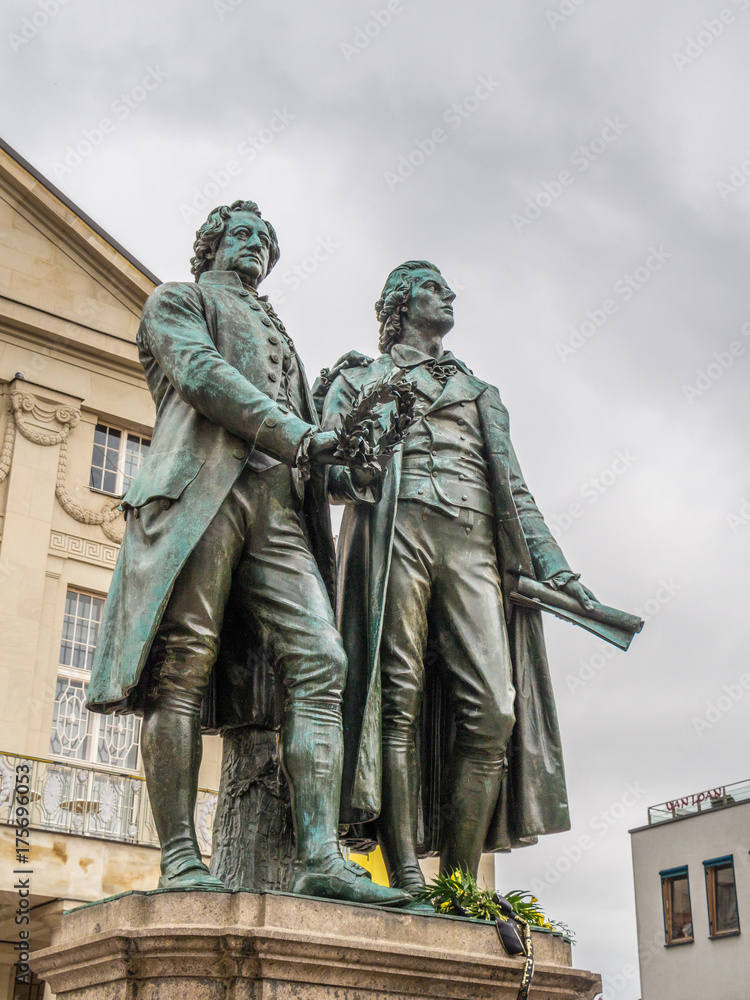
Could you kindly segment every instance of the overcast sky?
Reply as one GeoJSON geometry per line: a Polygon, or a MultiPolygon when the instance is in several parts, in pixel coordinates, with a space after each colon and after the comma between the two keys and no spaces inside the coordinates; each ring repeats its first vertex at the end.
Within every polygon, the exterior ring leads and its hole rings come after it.
{"type": "MultiPolygon", "coordinates": [[[[349,348],[376,351],[375,302],[389,269],[408,258],[432,259],[458,293],[449,347],[502,394],[527,480],[571,563],[601,600],[649,618],[628,654],[600,655],[603,646],[582,630],[549,620],[547,633],[567,763],[573,830],[497,863],[501,889],[537,887],[547,911],[577,931],[576,963],[617,980],[636,957],[629,828],[645,823],[649,804],[748,777],[749,693],[706,725],[707,709],[750,672],[747,653],[750,516],[748,433],[750,202],[750,0],[466,0],[333,0],[320,4],[257,0],[67,0],[5,0],[2,13],[3,137],[162,279],[188,279],[193,234],[209,209],[240,197],[255,199],[278,231],[283,257],[265,285],[295,341],[311,375],[349,348]],[[593,842],[555,885],[550,873],[584,834],[593,842]]],[[[606,995],[630,1000],[640,996],[638,982],[626,971],[627,985],[606,995]]]]}

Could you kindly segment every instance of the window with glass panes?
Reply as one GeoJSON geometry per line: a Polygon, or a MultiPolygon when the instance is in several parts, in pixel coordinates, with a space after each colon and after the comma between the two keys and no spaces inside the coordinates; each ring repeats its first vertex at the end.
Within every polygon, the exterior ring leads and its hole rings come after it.
{"type": "Polygon", "coordinates": [[[86,706],[88,682],[98,637],[105,597],[70,588],[67,592],[60,647],[58,675],[49,753],[54,756],[129,770],[137,770],[139,766],[139,751],[140,719],[132,715],[120,716],[105,716],[88,712],[86,706]]]}
{"type": "Polygon", "coordinates": [[[687,866],[661,872],[662,891],[666,939],[667,945],[689,943],[693,941],[693,928],[688,873],[687,866]]]}
{"type": "Polygon", "coordinates": [[[704,862],[709,915],[710,938],[738,934],[740,929],[733,857],[729,856],[704,862]]]}
{"type": "Polygon", "coordinates": [[[118,496],[124,495],[148,451],[150,439],[102,424],[96,424],[90,476],[90,488],[118,496]]]}

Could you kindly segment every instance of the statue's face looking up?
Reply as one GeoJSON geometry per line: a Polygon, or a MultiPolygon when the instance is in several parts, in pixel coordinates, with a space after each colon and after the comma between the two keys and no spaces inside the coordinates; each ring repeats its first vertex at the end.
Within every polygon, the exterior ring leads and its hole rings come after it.
{"type": "Polygon", "coordinates": [[[406,305],[405,318],[412,328],[430,330],[439,329],[443,336],[448,333],[454,324],[452,303],[456,296],[442,276],[431,270],[421,270],[414,273],[410,297],[406,305]]]}
{"type": "Polygon", "coordinates": [[[244,281],[256,287],[268,272],[270,239],[265,223],[252,213],[238,211],[231,214],[212,261],[211,270],[236,271],[244,281]]]}

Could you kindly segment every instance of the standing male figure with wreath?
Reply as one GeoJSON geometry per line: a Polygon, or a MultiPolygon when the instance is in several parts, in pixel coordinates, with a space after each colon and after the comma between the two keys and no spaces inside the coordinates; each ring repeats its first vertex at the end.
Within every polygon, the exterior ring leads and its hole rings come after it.
{"type": "Polygon", "coordinates": [[[339,575],[338,619],[350,665],[344,700],[345,751],[342,822],[357,824],[375,820],[391,883],[417,896],[424,883],[417,857],[440,852],[442,870],[467,869],[476,875],[482,852],[519,846],[540,834],[568,830],[569,818],[562,755],[539,611],[510,606],[509,594],[521,574],[569,592],[588,610],[594,598],[569,567],[526,486],[510,440],[508,414],[496,388],[474,376],[464,364],[443,348],[443,339],[453,326],[453,293],[436,267],[427,261],[408,261],[390,273],[377,306],[382,354],[371,364],[340,371],[324,399],[323,427],[339,428],[361,390],[401,369],[417,391],[416,419],[385,470],[332,468],[328,483],[333,501],[346,504],[338,547],[339,575]]]}
{"type": "Polygon", "coordinates": [[[398,905],[411,902],[407,894],[373,884],[362,867],[343,859],[337,836],[342,755],[341,700],[348,664],[332,611],[333,550],[325,487],[325,466],[335,461],[336,437],[320,430],[300,360],[285,329],[257,287],[280,256],[275,232],[252,201],[242,201],[215,209],[198,232],[192,264],[195,283],[170,282],[157,287],[145,305],[136,343],[158,413],[149,454],[123,501],[128,523],[106,605],[89,690],[89,709],[101,712],[137,712],[143,714],[142,748],[148,791],[162,850],[161,888],[222,888],[201,861],[193,820],[201,753],[201,709],[216,667],[217,697],[236,724],[253,721],[252,695],[264,656],[283,682],[282,762],[290,787],[296,845],[294,892],[353,901],[398,905]],[[224,639],[236,625],[257,637],[260,655],[248,662],[248,649],[224,639]]]}

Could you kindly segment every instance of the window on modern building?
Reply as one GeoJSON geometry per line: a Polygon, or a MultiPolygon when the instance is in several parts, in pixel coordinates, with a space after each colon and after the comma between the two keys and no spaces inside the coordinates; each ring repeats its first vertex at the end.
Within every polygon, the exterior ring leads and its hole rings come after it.
{"type": "Polygon", "coordinates": [[[709,935],[713,938],[738,934],[740,930],[733,857],[727,856],[704,862],[709,916],[709,935]]]}
{"type": "Polygon", "coordinates": [[[151,439],[101,424],[96,424],[90,476],[90,488],[117,496],[124,495],[148,451],[151,439]]]}
{"type": "Polygon", "coordinates": [[[660,872],[661,879],[666,941],[667,945],[688,943],[693,941],[693,927],[687,866],[660,872]]]}
{"type": "Polygon", "coordinates": [[[68,588],[60,647],[58,673],[50,745],[50,755],[121,769],[134,771],[139,769],[140,719],[132,715],[101,715],[88,712],[86,706],[88,683],[104,605],[104,597],[68,588]]]}

